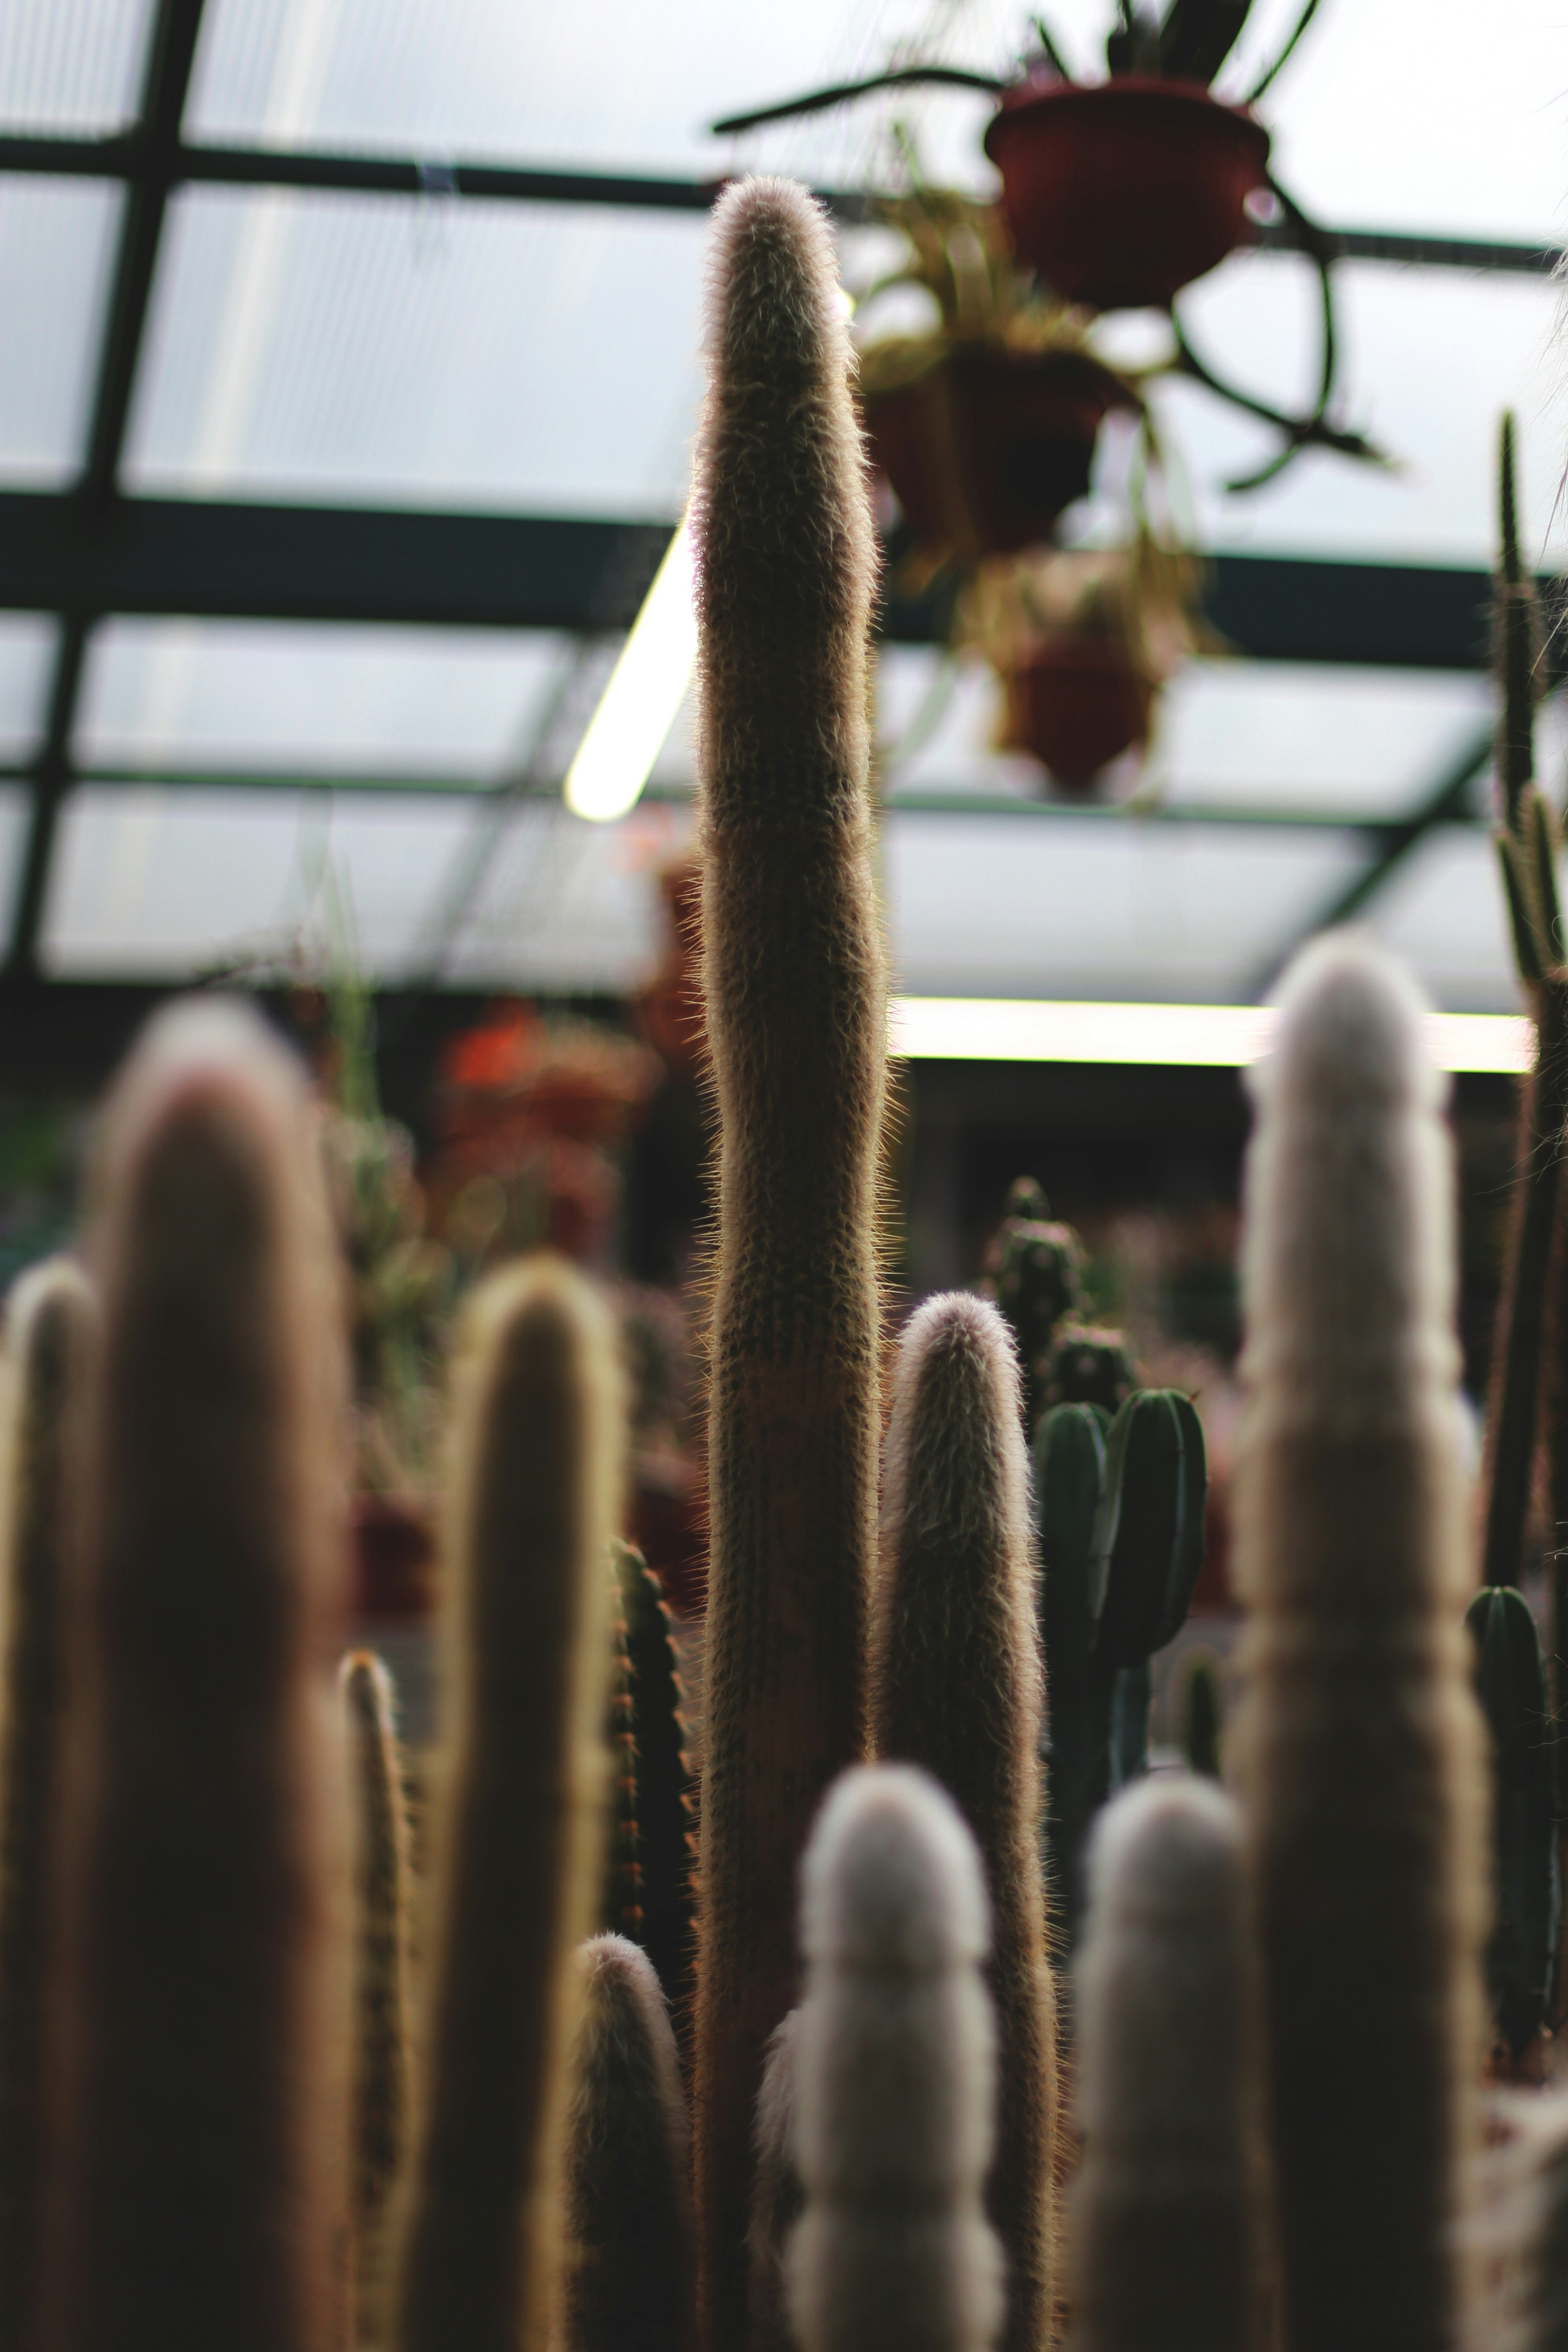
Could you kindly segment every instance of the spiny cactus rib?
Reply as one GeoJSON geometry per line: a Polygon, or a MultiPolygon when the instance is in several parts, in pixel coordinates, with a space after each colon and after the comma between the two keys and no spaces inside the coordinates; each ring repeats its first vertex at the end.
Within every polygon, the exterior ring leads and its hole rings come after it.
{"type": "Polygon", "coordinates": [[[1003,2252],[984,2216],[982,2189],[990,2161],[995,2080],[994,2024],[980,1967],[986,1950],[986,1908],[978,1853],[960,1815],[943,1792],[919,1770],[875,1765],[847,1775],[831,1795],[809,1846],[804,1873],[802,1936],[808,1969],[795,2053],[795,2151],[806,2202],[785,2256],[789,2311],[799,2352],[990,2352],[1003,2315],[1003,2252]]]}
{"type": "Polygon", "coordinates": [[[640,1871],[641,1942],[658,1974],[680,2046],[689,2045],[694,1946],[693,1886],[694,1780],[686,1749],[685,1696],[674,1643],[671,1615],[658,1580],[635,1547],[619,1541],[613,1547],[626,1627],[637,1761],[637,1842],[640,1871]]]}
{"type": "Polygon", "coordinates": [[[647,1954],[623,1937],[605,1934],[581,1947],[583,2006],[574,2047],[565,2147],[565,2262],[560,2339],[566,2352],[689,2352],[694,2339],[694,2258],[687,2123],[676,2046],[663,1994],[647,1954]]]}
{"type": "Polygon", "coordinates": [[[1047,2339],[1055,2295],[1054,2168],[1057,2126],[1057,1997],[1047,1948],[1047,1893],[1040,1857],[1042,1675],[1034,1607],[1035,1566],[1016,1350],[997,1308],[965,1293],[930,1299],[910,1320],[898,1352],[883,1475],[882,1558],[874,1607],[871,1664],[873,1745],[879,1759],[913,1762],[935,1776],[955,1799],[980,1846],[991,1894],[1000,2096],[987,2209],[1007,2254],[1006,2347],[1029,2352],[1047,2339]]]}
{"type": "Polygon", "coordinates": [[[784,2263],[788,2243],[804,2206],[804,2194],[794,2148],[795,2053],[799,2021],[798,2009],[787,2015],[770,2040],[759,2096],[755,2127],[752,2217],[749,2233],[750,2286],[748,2352],[795,2352],[787,2315],[784,2263]]]}
{"type": "Polygon", "coordinates": [[[64,2072],[41,2340],[59,2351],[209,2352],[216,2328],[231,2352],[336,2352],[346,2322],[347,2085],[341,2059],[349,1961],[337,1892],[347,1880],[342,1737],[331,1684],[344,1604],[342,1526],[346,1388],[326,1202],[304,1087],[291,1059],[239,1008],[195,1003],[158,1017],[135,1054],[108,1110],[90,1259],[102,1298],[103,1339],[89,1390],[83,1454],[85,1525],[67,1673],[71,1709],[62,1830],[64,2072]]]}
{"type": "Polygon", "coordinates": [[[1078,1963],[1077,2117],[1087,2142],[1071,2203],[1073,2344],[1079,2352],[1247,2352],[1255,2307],[1253,2188],[1257,2152],[1247,2090],[1238,1821],[1233,1803],[1210,1783],[1166,1774],[1125,1791],[1099,1819],[1090,1849],[1090,1913],[1078,1963]]]}
{"type": "Polygon", "coordinates": [[[401,2352],[536,2352],[549,2340],[559,2231],[566,2059],[582,1990],[574,1950],[592,1918],[602,1867],[608,1763],[603,1741],[609,1658],[605,1554],[620,1509],[625,1441],[622,1383],[615,1331],[604,1303],[585,1280],[559,1261],[536,1257],[497,1275],[473,1297],[458,1366],[443,1652],[453,1752],[434,1840],[439,1872],[423,2046],[426,2059],[399,2259],[394,2342],[401,2352]]]}
{"type": "Polygon", "coordinates": [[[1495,1923],[1486,1958],[1495,2025],[1517,2061],[1549,2016],[1561,1923],[1561,1888],[1557,1845],[1559,1801],[1555,1726],[1552,1719],[1540,1639],[1528,1603],[1516,1589],[1482,1587],[1465,1613],[1474,1647],[1478,1692],[1490,1737],[1493,1790],[1495,1923]]]}
{"type": "Polygon", "coordinates": [[[359,1650],[345,1657],[340,1677],[347,1732],[354,1819],[355,1951],[352,2208],[356,2336],[360,2341],[380,2343],[384,2231],[389,2200],[403,2158],[410,2104],[409,1966],[410,1839],[390,1675],[375,1654],[359,1650]]]}
{"type": "Polygon", "coordinates": [[[610,1651],[609,1694],[605,1738],[611,1759],[611,1806],[599,1916],[605,1930],[640,1942],[643,1926],[638,1790],[638,1751],[635,1723],[634,1682],[618,1544],[612,1543],[605,1555],[605,1570],[607,1579],[610,1651]]]}
{"type": "Polygon", "coordinates": [[[1286,2342],[1297,2352],[1452,2352],[1462,2285],[1453,2231],[1457,2180],[1475,2142],[1474,2085],[1485,2036],[1479,1958],[1486,1928],[1484,1748],[1460,1612],[1468,1578],[1463,1439],[1457,1392],[1450,1149],[1415,992],[1382,953],[1352,934],[1331,934],[1300,957],[1287,985],[1274,1051],[1258,1073],[1243,1258],[1247,1406],[1237,1454],[1236,1580],[1252,1612],[1241,1652],[1246,1688],[1234,1735],[1245,1791],[1248,1894],[1259,1953],[1286,2342]]]}
{"type": "Polygon", "coordinates": [[[709,383],[692,505],[698,557],[705,1005],[721,1130],[709,1426],[710,1526],[695,2072],[700,2323],[707,2352],[725,2352],[743,2337],[752,2122],[766,2041],[795,1999],[793,1918],[796,1864],[822,1789],[864,1749],[864,1631],[873,1555],[878,1426],[876,1201],[886,1055],[884,961],[869,855],[868,641],[877,559],[831,237],[825,215],[792,184],[754,180],[729,188],[715,209],[708,317],[709,383]]]}
{"type": "Polygon", "coordinates": [[[39,2181],[44,2155],[43,2033],[56,1853],[52,1830],[59,1788],[64,1701],[62,1609],[68,1528],[77,1493],[76,1418],[97,1335],[96,1301],[84,1274],[68,1259],[58,1258],[20,1278],[6,1301],[5,1337],[8,1376],[3,1469],[3,1663],[0,1666],[0,2352],[26,2352],[33,2340],[40,2221],[39,2181]]]}

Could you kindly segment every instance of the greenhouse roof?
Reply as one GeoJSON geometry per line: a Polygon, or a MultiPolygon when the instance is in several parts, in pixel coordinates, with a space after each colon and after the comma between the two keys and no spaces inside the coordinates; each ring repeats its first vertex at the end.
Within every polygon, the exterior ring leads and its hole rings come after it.
{"type": "MultiPolygon", "coordinates": [[[[852,282],[879,249],[864,196],[889,184],[895,114],[932,174],[984,192],[983,96],[910,93],[725,141],[704,127],[728,111],[917,55],[1004,69],[1028,37],[1026,12],[987,0],[797,0],[788,10],[438,0],[12,0],[0,30],[0,868],[14,978],[172,980],[231,965],[276,966],[346,926],[378,981],[584,992],[633,985],[657,950],[656,868],[686,837],[693,780],[689,709],[677,721],[641,803],[616,824],[587,825],[562,807],[561,781],[684,501],[696,404],[705,214],[717,183],[738,169],[789,170],[829,194],[852,282]]],[[[1314,449],[1257,495],[1223,490],[1271,446],[1268,430],[1187,383],[1162,392],[1223,643],[1171,688],[1148,768],[1110,808],[1042,801],[1032,764],[991,748],[998,717],[990,673],[964,663],[918,751],[899,746],[943,660],[928,612],[893,600],[879,668],[888,803],[881,862],[899,975],[913,994],[1247,1002],[1268,992],[1293,940],[1336,914],[1358,913],[1407,955],[1446,1008],[1502,1011],[1515,1003],[1487,833],[1487,610],[1496,416],[1519,412],[1530,553],[1547,574],[1563,561],[1558,254],[1568,184],[1568,21],[1537,0],[1491,13],[1441,0],[1413,27],[1402,0],[1328,0],[1265,104],[1279,175],[1309,215],[1338,234],[1343,415],[1398,461],[1378,470],[1314,449]]],[[[1282,224],[1182,298],[1193,339],[1268,402],[1300,409],[1314,366],[1312,268],[1282,224]]],[[[1051,17],[1072,63],[1089,70],[1109,5],[1060,0],[1051,17]]],[[[1289,28],[1288,0],[1258,0],[1233,75],[1238,89],[1289,28]]],[[[1554,701],[1542,727],[1545,782],[1561,798],[1565,749],[1554,701]]],[[[1150,328],[1117,322],[1131,356],[1150,328]]]]}

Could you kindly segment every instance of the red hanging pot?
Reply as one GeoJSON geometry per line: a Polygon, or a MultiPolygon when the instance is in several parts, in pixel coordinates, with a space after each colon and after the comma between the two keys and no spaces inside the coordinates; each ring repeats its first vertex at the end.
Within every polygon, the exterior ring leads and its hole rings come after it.
{"type": "Polygon", "coordinates": [[[1122,76],[1098,86],[1026,82],[1005,93],[985,133],[984,147],[1002,175],[1004,208],[1016,247],[1063,299],[1100,310],[1168,307],[1178,290],[1218,264],[1248,236],[1246,199],[1266,182],[1270,137],[1247,111],[1215,100],[1203,85],[1154,77],[1122,76]]]}
{"type": "Polygon", "coordinates": [[[1065,508],[1086,494],[1100,424],[1110,407],[1135,407],[1135,398],[1114,373],[1087,353],[1068,351],[1022,352],[994,344],[956,347],[908,383],[868,392],[864,404],[870,454],[885,473],[917,541],[950,549],[963,562],[1047,541],[1065,508]]]}
{"type": "Polygon", "coordinates": [[[1026,659],[1007,673],[1007,747],[1027,751],[1043,762],[1058,784],[1069,793],[1086,793],[1100,772],[1131,746],[1146,740],[1153,698],[1153,686],[1119,642],[1085,634],[1065,633],[1037,646],[1026,659]]]}

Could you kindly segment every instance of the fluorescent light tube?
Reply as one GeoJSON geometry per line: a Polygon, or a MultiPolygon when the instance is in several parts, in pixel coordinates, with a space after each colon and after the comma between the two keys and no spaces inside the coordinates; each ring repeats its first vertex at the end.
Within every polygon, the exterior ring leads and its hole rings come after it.
{"type": "Polygon", "coordinates": [[[670,542],[568,771],[563,790],[566,807],[578,816],[600,824],[625,816],[640,796],[685,696],[696,660],[698,635],[693,597],[693,555],[688,521],[684,519],[670,542]]]}
{"type": "MultiPolygon", "coordinates": [[[[889,1051],[901,1058],[1241,1066],[1266,1053],[1278,1014],[1272,1006],[1253,1006],[917,997],[895,998],[889,1009],[889,1051]]],[[[1533,1050],[1532,1024],[1524,1015],[1434,1013],[1429,1024],[1434,1057],[1448,1071],[1520,1073],[1530,1066],[1533,1050]]]]}

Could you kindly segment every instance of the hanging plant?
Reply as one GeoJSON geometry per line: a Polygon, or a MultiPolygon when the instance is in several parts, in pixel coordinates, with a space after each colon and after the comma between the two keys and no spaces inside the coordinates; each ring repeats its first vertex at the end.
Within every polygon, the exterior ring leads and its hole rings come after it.
{"type": "Polygon", "coordinates": [[[1001,215],[953,193],[918,187],[912,194],[880,207],[880,217],[906,236],[910,252],[904,266],[869,289],[858,305],[862,318],[892,289],[919,285],[935,299],[941,323],[927,334],[885,337],[861,345],[861,399],[871,454],[897,497],[911,536],[929,553],[939,551],[965,565],[994,554],[1014,552],[1048,539],[1065,508],[1087,494],[1100,426],[1112,408],[1142,414],[1143,400],[1132,382],[1091,352],[1081,315],[1040,292],[1016,264],[1001,215]]]}
{"type": "MultiPolygon", "coordinates": [[[[1107,46],[1108,80],[1075,82],[1046,23],[1034,19],[1036,44],[1011,79],[941,65],[910,65],[721,121],[714,132],[732,135],[887,89],[928,84],[983,91],[998,100],[984,142],[1002,178],[1000,211],[1010,249],[1038,276],[1042,300],[1094,312],[1148,307],[1172,311],[1173,346],[1167,364],[1279,433],[1279,449],[1261,468],[1226,486],[1235,493],[1260,487],[1310,446],[1377,464],[1387,462],[1363,436],[1331,421],[1338,364],[1331,275],[1335,241],[1309,220],[1268,171],[1269,133],[1252,113],[1314,16],[1319,0],[1308,0],[1283,50],[1238,102],[1215,98],[1210,87],[1240,35],[1251,0],[1173,0],[1161,19],[1121,0],[1107,46]],[[1310,410],[1294,416],[1228,383],[1194,349],[1172,308],[1176,294],[1256,236],[1253,210],[1259,196],[1277,205],[1319,276],[1322,324],[1318,387],[1310,410]]],[[[1093,408],[1090,380],[1058,354],[1030,387],[1027,371],[969,353],[929,358],[928,372],[878,391],[902,390],[905,400],[873,428],[889,480],[903,472],[918,531],[979,552],[1029,543],[1006,535],[995,501],[1008,490],[1005,466],[954,462],[952,452],[977,447],[998,421],[1006,447],[1022,452],[1023,502],[1037,518],[1068,479],[1093,408]],[[1032,479],[1027,451],[1056,443],[1058,456],[1032,479]]]]}

